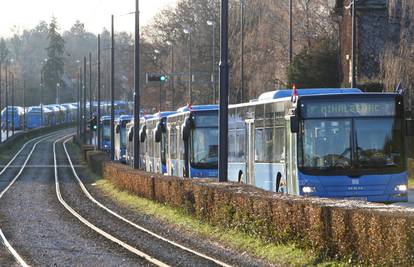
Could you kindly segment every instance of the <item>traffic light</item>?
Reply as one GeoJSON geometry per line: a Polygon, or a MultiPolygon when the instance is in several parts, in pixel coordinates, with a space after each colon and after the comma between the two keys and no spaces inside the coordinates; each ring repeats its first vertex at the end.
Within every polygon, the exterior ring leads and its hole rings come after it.
{"type": "Polygon", "coordinates": [[[89,126],[90,130],[95,131],[97,130],[97,118],[95,115],[89,122],[90,125],[89,126]]]}
{"type": "Polygon", "coordinates": [[[150,82],[166,82],[168,81],[168,77],[167,75],[155,74],[147,74],[147,83],[150,82]]]}

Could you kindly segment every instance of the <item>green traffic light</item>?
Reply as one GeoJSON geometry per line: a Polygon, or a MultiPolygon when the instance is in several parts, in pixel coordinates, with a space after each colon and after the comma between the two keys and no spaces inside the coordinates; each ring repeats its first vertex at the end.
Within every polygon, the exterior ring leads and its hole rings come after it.
{"type": "Polygon", "coordinates": [[[165,82],[167,79],[167,77],[165,76],[161,76],[160,79],[160,81],[165,82]]]}

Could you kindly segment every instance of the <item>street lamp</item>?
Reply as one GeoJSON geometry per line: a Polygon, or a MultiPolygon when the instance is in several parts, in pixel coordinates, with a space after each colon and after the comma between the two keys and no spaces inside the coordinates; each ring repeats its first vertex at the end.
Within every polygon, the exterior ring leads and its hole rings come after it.
{"type": "Polygon", "coordinates": [[[216,91],[215,74],[215,69],[216,67],[215,62],[216,64],[215,55],[215,32],[216,22],[213,20],[208,20],[207,23],[207,25],[212,26],[212,69],[211,80],[213,87],[213,103],[216,104],[216,91]]]}
{"type": "Polygon", "coordinates": [[[175,92],[174,75],[174,43],[171,41],[167,40],[167,45],[170,46],[171,50],[170,54],[171,60],[171,69],[170,78],[171,82],[172,98],[172,110],[175,110],[175,92]]]}
{"type": "Polygon", "coordinates": [[[188,55],[189,67],[189,90],[188,94],[189,98],[189,104],[192,104],[192,60],[191,55],[192,57],[191,48],[191,38],[192,32],[191,28],[184,28],[183,31],[184,33],[189,35],[188,55]]]}

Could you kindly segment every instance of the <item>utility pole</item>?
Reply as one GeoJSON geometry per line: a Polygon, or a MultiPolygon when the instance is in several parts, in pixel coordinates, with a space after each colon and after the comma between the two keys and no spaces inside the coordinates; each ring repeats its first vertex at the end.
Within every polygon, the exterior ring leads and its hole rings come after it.
{"type": "Polygon", "coordinates": [[[139,13],[139,0],[134,1],[136,5],[135,18],[135,43],[134,66],[135,66],[134,73],[134,122],[133,134],[134,136],[134,153],[133,151],[134,160],[133,165],[134,169],[140,169],[140,145],[139,147],[140,141],[139,137],[140,125],[140,32],[139,25],[140,27],[139,18],[140,18],[139,13]]]}
{"type": "MultiPolygon", "coordinates": [[[[93,53],[89,52],[89,104],[90,102],[89,106],[90,110],[89,115],[90,119],[88,120],[92,120],[93,112],[93,105],[92,88],[92,54],[93,53]]],[[[93,131],[94,130],[90,129],[89,139],[90,143],[91,145],[92,143],[93,131]]]]}
{"type": "Polygon", "coordinates": [[[101,72],[100,68],[101,60],[101,51],[100,38],[100,34],[98,34],[97,48],[98,52],[97,59],[97,120],[97,124],[98,144],[98,149],[101,149],[101,126],[100,124],[101,118],[101,72]]]}
{"type": "Polygon", "coordinates": [[[87,60],[85,55],[84,59],[83,78],[83,112],[82,116],[83,120],[82,119],[83,125],[83,143],[86,144],[86,116],[87,112],[86,103],[87,98],[86,96],[87,86],[86,80],[87,82],[87,70],[86,72],[87,64],[87,60]]]}
{"type": "Polygon", "coordinates": [[[8,69],[7,64],[6,62],[5,69],[5,79],[6,99],[5,103],[6,111],[6,140],[8,140],[9,136],[9,117],[8,100],[8,69]]]}
{"type": "Polygon", "coordinates": [[[220,73],[220,99],[219,122],[219,182],[228,182],[228,101],[229,93],[228,95],[229,79],[228,50],[228,0],[221,0],[221,50],[220,73]]]}
{"type": "Polygon", "coordinates": [[[80,139],[81,131],[80,119],[80,115],[81,111],[80,112],[81,106],[80,94],[81,88],[81,67],[79,67],[78,80],[77,97],[77,133],[78,139],[80,139]]]}
{"type": "Polygon", "coordinates": [[[174,110],[176,109],[175,104],[175,94],[174,69],[174,43],[171,41],[167,41],[167,43],[170,47],[171,49],[170,53],[171,61],[171,73],[170,77],[171,83],[172,101],[172,110],[174,110]]]}
{"type": "Polygon", "coordinates": [[[192,90],[192,33],[190,29],[189,36],[189,101],[191,105],[193,103],[192,90]]]}
{"type": "Polygon", "coordinates": [[[352,71],[351,76],[352,74],[351,84],[351,88],[356,88],[357,85],[355,84],[357,83],[356,78],[356,12],[356,0],[353,0],[352,7],[352,63],[351,61],[352,66],[351,67],[352,71]]]}
{"type": "MultiPolygon", "coordinates": [[[[0,60],[0,113],[2,109],[1,93],[2,95],[2,63],[0,60]]],[[[0,142],[3,142],[3,138],[2,131],[0,128],[0,142]]]]}
{"type": "Polygon", "coordinates": [[[26,82],[27,81],[23,80],[23,107],[23,130],[26,130],[26,105],[25,96],[26,82]]]}
{"type": "Polygon", "coordinates": [[[114,124],[115,117],[114,106],[114,90],[115,82],[114,84],[115,79],[114,74],[115,76],[115,72],[114,65],[115,65],[114,58],[114,47],[115,43],[114,39],[114,15],[112,15],[111,18],[111,69],[111,73],[110,77],[111,81],[111,90],[110,88],[111,94],[110,92],[111,98],[111,120],[110,124],[111,130],[111,146],[110,155],[112,162],[115,158],[115,150],[114,145],[115,138],[114,124]]]}
{"type": "Polygon", "coordinates": [[[44,123],[44,119],[43,102],[43,75],[41,71],[40,76],[40,100],[41,116],[41,127],[43,127],[44,123]]]}
{"type": "Polygon", "coordinates": [[[16,134],[15,133],[15,118],[14,101],[14,89],[15,91],[14,84],[14,75],[12,72],[10,77],[11,83],[11,95],[12,115],[12,135],[16,134]]]}
{"type": "Polygon", "coordinates": [[[240,28],[241,34],[241,46],[240,51],[241,63],[240,76],[241,74],[240,80],[241,78],[240,91],[240,103],[243,103],[244,99],[244,3],[245,5],[244,0],[240,0],[240,6],[241,26],[241,30],[240,28]]]}
{"type": "Polygon", "coordinates": [[[292,0],[289,0],[289,48],[288,55],[289,65],[293,64],[292,63],[293,57],[293,5],[292,0]]]}

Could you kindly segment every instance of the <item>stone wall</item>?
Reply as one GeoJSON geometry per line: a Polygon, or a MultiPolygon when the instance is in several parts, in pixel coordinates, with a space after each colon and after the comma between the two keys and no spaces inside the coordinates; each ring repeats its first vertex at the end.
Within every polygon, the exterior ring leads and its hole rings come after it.
{"type": "MultiPolygon", "coordinates": [[[[357,56],[356,60],[357,68],[357,79],[361,84],[368,81],[375,82],[380,82],[379,76],[380,74],[380,58],[381,54],[388,45],[398,44],[400,36],[400,25],[394,20],[389,17],[388,1],[384,0],[373,0],[369,1],[363,0],[357,1],[357,41],[357,56]]],[[[352,51],[352,14],[350,9],[352,0],[342,0],[337,2],[337,14],[339,23],[340,35],[340,46],[341,52],[340,61],[342,72],[342,77],[343,83],[350,83],[352,51]]]]}

